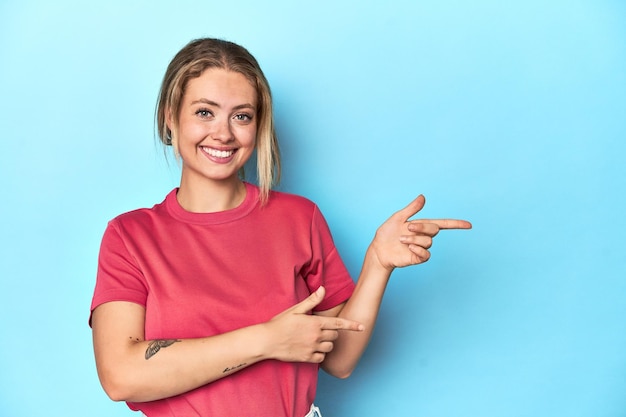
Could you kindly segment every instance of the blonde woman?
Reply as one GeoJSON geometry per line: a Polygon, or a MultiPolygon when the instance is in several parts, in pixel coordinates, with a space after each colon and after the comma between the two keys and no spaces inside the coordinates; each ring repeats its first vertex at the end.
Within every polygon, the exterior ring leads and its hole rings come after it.
{"type": "Polygon", "coordinates": [[[91,320],[97,369],[103,387],[112,400],[127,402],[129,407],[150,417],[173,416],[320,416],[314,402],[319,367],[340,379],[350,375],[368,344],[387,282],[393,269],[427,261],[433,237],[443,228],[471,228],[470,223],[460,220],[408,220],[425,204],[422,195],[392,216],[378,229],[368,249],[356,285],[348,273],[334,245],[328,226],[316,205],[303,197],[271,190],[280,175],[280,158],[274,130],[270,88],[256,60],[242,46],[216,39],[198,39],[188,44],[172,60],[163,79],[156,115],[159,135],[165,145],[172,146],[183,167],[179,187],[171,191],[160,204],[120,215],[109,223],[102,240],[91,320]],[[258,186],[243,180],[242,168],[256,151],[258,186]]]}

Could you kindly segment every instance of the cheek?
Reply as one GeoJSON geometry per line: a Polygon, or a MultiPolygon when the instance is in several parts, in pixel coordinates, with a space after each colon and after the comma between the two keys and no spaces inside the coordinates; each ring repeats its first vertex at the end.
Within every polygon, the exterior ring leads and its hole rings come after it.
{"type": "Polygon", "coordinates": [[[181,124],[179,131],[179,135],[181,140],[195,140],[204,137],[206,134],[205,130],[202,125],[190,123],[185,124],[181,124]]]}
{"type": "Polygon", "coordinates": [[[252,128],[248,129],[243,129],[240,133],[239,137],[241,143],[246,145],[249,146],[253,146],[253,148],[256,144],[256,140],[257,134],[256,126],[252,128]]]}

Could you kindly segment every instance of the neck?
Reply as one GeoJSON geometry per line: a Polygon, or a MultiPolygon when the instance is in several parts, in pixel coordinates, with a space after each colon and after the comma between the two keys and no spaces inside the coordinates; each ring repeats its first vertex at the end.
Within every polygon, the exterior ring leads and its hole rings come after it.
{"type": "Polygon", "coordinates": [[[201,187],[193,186],[183,177],[177,195],[178,202],[186,211],[198,213],[210,213],[223,211],[235,208],[243,202],[246,196],[246,189],[245,185],[241,180],[237,178],[232,181],[217,182],[209,184],[205,184],[201,187]]]}

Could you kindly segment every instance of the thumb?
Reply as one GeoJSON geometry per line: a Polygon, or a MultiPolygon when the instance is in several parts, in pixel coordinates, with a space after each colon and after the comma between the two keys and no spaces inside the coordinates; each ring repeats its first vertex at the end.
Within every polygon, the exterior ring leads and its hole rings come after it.
{"type": "Polygon", "coordinates": [[[318,305],[322,302],[325,296],[325,289],[322,285],[319,288],[305,299],[299,303],[294,306],[292,311],[295,313],[305,314],[311,311],[318,305]]]}
{"type": "Polygon", "coordinates": [[[424,207],[425,203],[425,197],[422,195],[420,195],[416,198],[404,208],[398,211],[394,215],[394,217],[397,217],[404,222],[406,221],[417,213],[424,207]]]}

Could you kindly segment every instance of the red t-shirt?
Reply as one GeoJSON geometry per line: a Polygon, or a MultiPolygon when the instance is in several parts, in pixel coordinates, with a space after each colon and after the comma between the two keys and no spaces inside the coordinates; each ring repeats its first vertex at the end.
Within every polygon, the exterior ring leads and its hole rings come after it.
{"type": "MultiPolygon", "coordinates": [[[[193,213],[185,211],[177,202],[176,189],[169,193],[164,201],[150,209],[140,209],[119,216],[109,223],[101,244],[96,286],[91,309],[109,301],[130,301],[146,307],[145,340],[195,338],[215,335],[266,321],[301,301],[323,284],[326,289],[326,297],[316,310],[327,310],[345,301],[352,295],[354,284],[335,248],[328,226],[316,205],[305,198],[273,191],[266,206],[261,207],[258,202],[259,188],[246,182],[247,193],[245,201],[235,209],[216,213],[193,213]]],[[[315,398],[318,364],[284,362],[266,360],[187,393],[158,401],[128,404],[131,409],[143,411],[149,417],[172,416],[304,416],[315,398]]]]}

